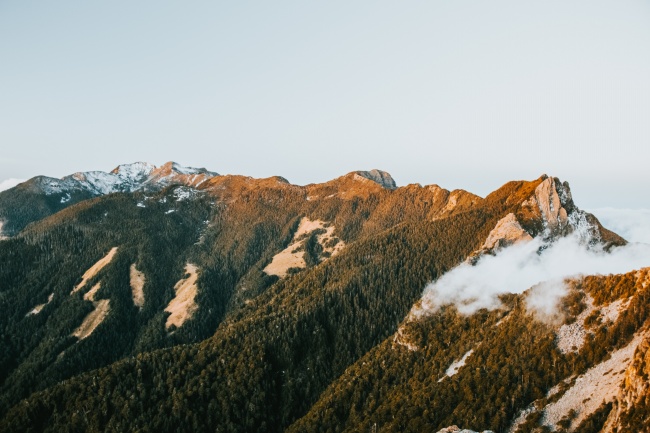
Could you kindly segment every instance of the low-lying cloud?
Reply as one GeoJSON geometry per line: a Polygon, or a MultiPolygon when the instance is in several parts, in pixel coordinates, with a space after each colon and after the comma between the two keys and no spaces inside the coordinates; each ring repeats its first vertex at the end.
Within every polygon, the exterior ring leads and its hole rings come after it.
{"type": "Polygon", "coordinates": [[[632,243],[623,247],[612,248],[609,253],[598,247],[588,247],[575,236],[569,236],[546,246],[539,238],[526,243],[519,243],[504,249],[494,256],[487,255],[480,258],[474,266],[464,263],[449,272],[425,288],[421,305],[414,308],[411,313],[417,317],[435,312],[441,305],[454,304],[462,314],[472,314],[481,308],[494,309],[500,306],[499,295],[509,293],[519,294],[537,285],[527,300],[528,306],[548,314],[553,311],[559,299],[567,293],[563,282],[566,278],[581,275],[612,274],[623,273],[650,266],[650,244],[632,243]]]}
{"type": "Polygon", "coordinates": [[[11,178],[4,180],[0,181],[0,192],[12,188],[20,183],[24,182],[24,180],[22,179],[11,178]]]}

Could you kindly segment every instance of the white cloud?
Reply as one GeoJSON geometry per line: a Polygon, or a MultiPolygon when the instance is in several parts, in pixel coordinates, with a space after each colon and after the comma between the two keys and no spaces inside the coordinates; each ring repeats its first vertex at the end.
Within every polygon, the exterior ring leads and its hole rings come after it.
{"type": "Polygon", "coordinates": [[[0,182],[0,192],[11,188],[19,184],[20,183],[24,182],[24,179],[9,178],[0,182]]]}
{"type": "Polygon", "coordinates": [[[589,212],[594,214],[604,226],[622,236],[627,240],[631,242],[641,242],[650,244],[650,209],[627,209],[601,208],[589,210],[589,212]]]}
{"type": "Polygon", "coordinates": [[[528,305],[549,314],[554,308],[557,302],[565,293],[563,280],[571,276],[622,273],[650,266],[650,244],[632,243],[623,247],[614,248],[608,253],[597,247],[588,248],[574,236],[561,239],[550,245],[545,245],[538,239],[525,243],[516,244],[502,250],[495,256],[483,256],[474,266],[464,263],[444,275],[440,279],[426,287],[423,294],[421,306],[416,306],[411,312],[416,316],[435,312],[440,305],[455,304],[462,314],[471,314],[481,308],[493,309],[499,307],[498,295],[508,293],[521,293],[534,286],[538,285],[527,300],[528,305]]]}

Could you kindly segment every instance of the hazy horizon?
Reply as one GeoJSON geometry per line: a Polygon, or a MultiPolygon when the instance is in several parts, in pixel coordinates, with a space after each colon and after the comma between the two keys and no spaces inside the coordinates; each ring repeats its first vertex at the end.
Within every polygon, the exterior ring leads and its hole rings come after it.
{"type": "Polygon", "coordinates": [[[79,171],[108,171],[120,164],[144,160],[159,165],[169,160],[222,173],[265,177],[280,175],[296,184],[321,183],[354,170],[382,169],[392,174],[398,184],[437,184],[448,189],[464,189],[483,196],[513,178],[531,180],[545,173],[570,182],[577,203],[584,208],[650,208],[647,168],[650,150],[650,3],[638,1],[517,2],[513,0],[488,3],[462,0],[457,2],[332,2],[316,4],[293,1],[183,4],[172,2],[51,3],[5,2],[0,6],[0,95],[0,182],[42,175],[60,177],[79,171]]]}

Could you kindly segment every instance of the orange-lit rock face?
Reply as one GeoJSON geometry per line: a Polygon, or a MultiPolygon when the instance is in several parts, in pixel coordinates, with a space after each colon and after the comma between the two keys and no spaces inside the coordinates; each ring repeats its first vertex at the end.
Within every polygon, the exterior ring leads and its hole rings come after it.
{"type": "Polygon", "coordinates": [[[519,242],[533,240],[532,236],[523,229],[513,213],[512,212],[498,222],[494,229],[491,231],[482,248],[490,250],[496,248],[504,247],[519,242]]]}

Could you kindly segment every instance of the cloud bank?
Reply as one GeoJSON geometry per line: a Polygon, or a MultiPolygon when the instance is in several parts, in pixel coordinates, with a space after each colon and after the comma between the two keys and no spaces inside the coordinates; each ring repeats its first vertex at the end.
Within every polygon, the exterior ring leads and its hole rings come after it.
{"type": "Polygon", "coordinates": [[[0,192],[11,188],[21,183],[25,181],[22,179],[10,178],[0,182],[0,192]]]}
{"type": "Polygon", "coordinates": [[[566,292],[563,282],[566,278],[575,276],[617,273],[624,273],[644,267],[650,266],[650,244],[632,243],[623,247],[614,248],[608,253],[597,247],[587,248],[575,235],[557,240],[554,244],[544,244],[539,238],[526,243],[516,244],[502,250],[495,256],[484,255],[474,266],[464,263],[445,274],[439,279],[425,288],[421,305],[415,306],[411,313],[416,317],[435,312],[440,306],[454,303],[462,314],[472,314],[481,308],[494,309],[500,306],[499,295],[507,293],[519,294],[534,286],[538,285],[527,300],[528,305],[545,313],[551,313],[559,300],[566,292]]]}
{"type": "Polygon", "coordinates": [[[650,209],[627,209],[601,208],[589,210],[589,212],[594,214],[604,226],[622,236],[627,240],[631,242],[640,242],[650,244],[650,209]]]}

